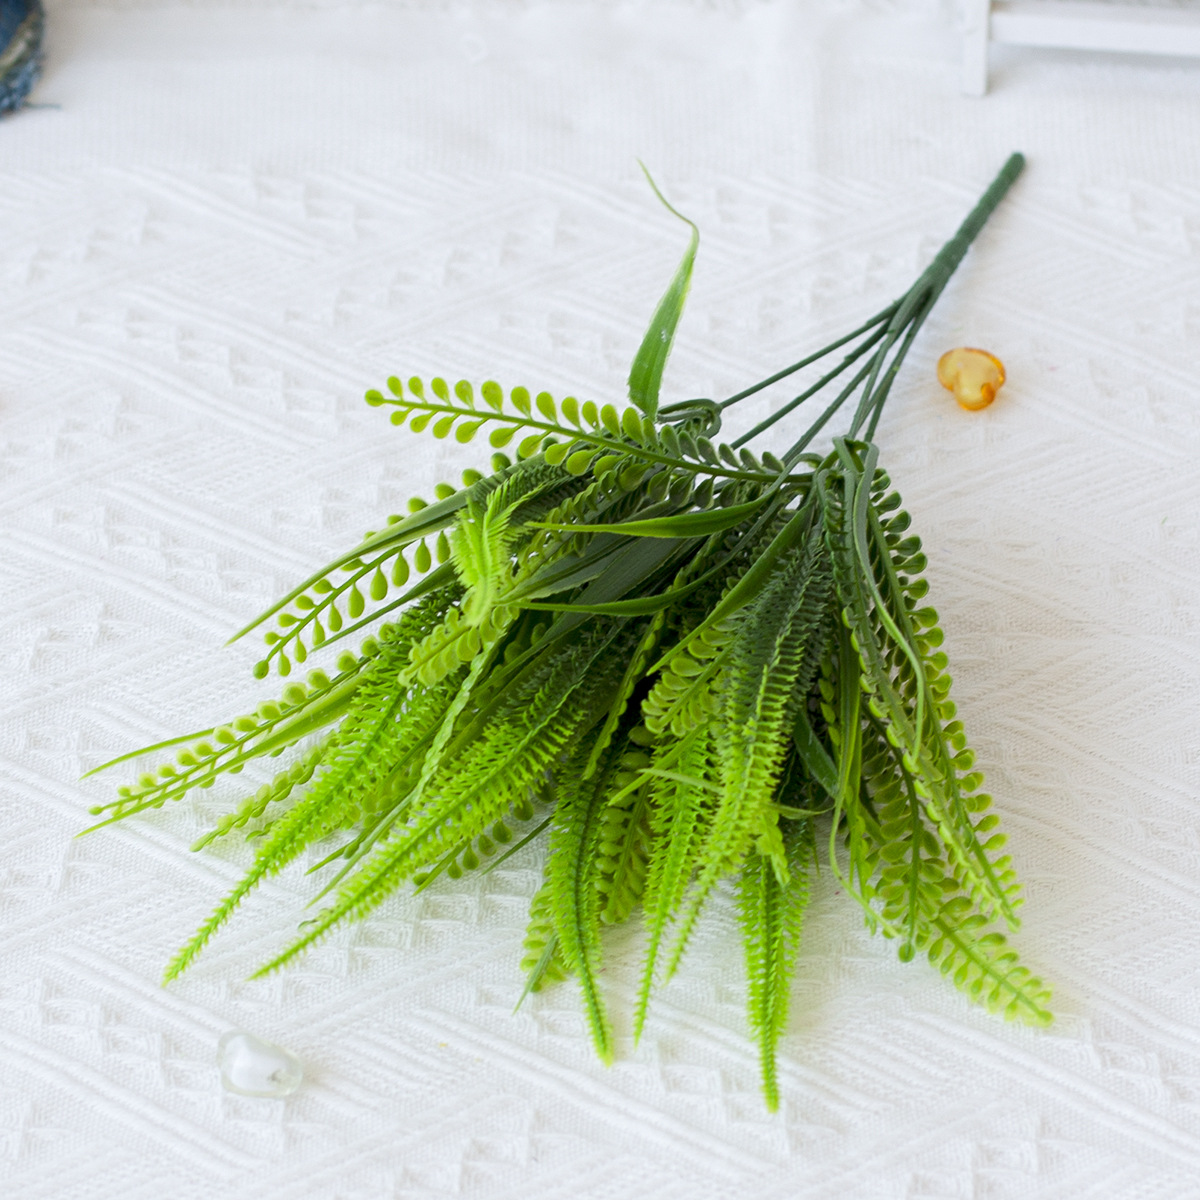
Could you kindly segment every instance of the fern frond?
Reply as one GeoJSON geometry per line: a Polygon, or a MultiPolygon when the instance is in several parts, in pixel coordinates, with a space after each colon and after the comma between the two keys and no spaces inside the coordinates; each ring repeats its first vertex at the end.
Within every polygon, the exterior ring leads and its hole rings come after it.
{"type": "Polygon", "coordinates": [[[745,835],[755,836],[758,852],[772,859],[783,880],[786,876],[786,861],[773,804],[779,777],[790,746],[796,706],[807,694],[824,648],[823,634],[827,625],[831,580],[823,561],[821,531],[815,527],[802,550],[790,556],[752,607],[739,620],[732,645],[718,724],[724,793],[706,856],[711,863],[735,861],[743,852],[745,835]]]}
{"type": "Polygon", "coordinates": [[[716,716],[719,700],[718,687],[727,658],[726,649],[735,627],[732,620],[708,631],[704,639],[690,644],[684,652],[673,657],[664,668],[643,704],[643,713],[648,728],[657,735],[670,735],[681,738],[716,716]]]}
{"type": "Polygon", "coordinates": [[[718,757],[721,763],[721,793],[703,850],[703,865],[680,916],[679,931],[665,969],[668,979],[676,969],[701,908],[721,877],[735,870],[752,845],[773,862],[782,882],[787,878],[786,854],[780,833],[776,789],[791,743],[795,709],[807,691],[823,649],[822,632],[826,623],[830,581],[821,561],[822,533],[814,525],[799,550],[786,555],[780,568],[749,607],[739,611],[716,724],[718,757]]]}
{"type": "Polygon", "coordinates": [[[589,748],[582,746],[555,775],[556,808],[551,828],[546,873],[557,940],[568,969],[578,977],[595,1049],[606,1066],[613,1061],[612,1030],[596,979],[600,963],[601,893],[602,870],[599,850],[603,833],[606,792],[618,755],[611,749],[601,758],[598,770],[588,778],[582,772],[589,748]]]}
{"type": "MultiPolygon", "coordinates": [[[[475,699],[477,690],[497,657],[501,642],[497,640],[486,653],[477,655],[469,665],[461,667],[456,675],[443,676],[429,691],[434,694],[444,687],[447,693],[446,703],[429,710],[431,720],[421,732],[421,740],[389,774],[389,794],[394,800],[343,853],[346,863],[315,899],[314,903],[339,886],[392,830],[412,812],[419,812],[444,763],[453,759],[454,734],[464,711],[475,699]],[[419,750],[420,756],[416,762],[414,752],[419,750]]],[[[452,842],[431,846],[430,859],[445,854],[452,842]]],[[[403,671],[406,680],[411,673],[411,664],[403,671]]],[[[477,829],[463,840],[468,841],[481,831],[477,829]]]]}
{"type": "MultiPolygon", "coordinates": [[[[878,556],[872,561],[868,547],[869,490],[874,480],[874,448],[870,448],[860,463],[855,448],[843,443],[838,452],[846,469],[842,497],[825,493],[826,526],[844,618],[852,632],[861,664],[862,689],[871,715],[882,723],[889,741],[902,752],[904,765],[911,774],[913,787],[975,900],[988,915],[1000,914],[1016,924],[1008,889],[1013,883],[1002,879],[975,835],[961,798],[961,789],[953,765],[947,762],[942,721],[949,679],[936,695],[929,686],[921,642],[915,637],[907,613],[892,615],[874,571],[881,569],[878,556]]],[[[886,580],[893,592],[900,586],[895,574],[886,580]]],[[[890,561],[882,569],[886,573],[894,567],[890,561]]]]}
{"type": "Polygon", "coordinates": [[[647,665],[657,646],[666,620],[665,612],[657,614],[643,626],[641,634],[627,665],[599,731],[595,736],[583,769],[584,776],[589,777],[597,768],[601,757],[608,748],[619,725],[624,718],[633,692],[643,679],[647,665]]]}
{"type": "Polygon", "coordinates": [[[537,503],[540,497],[552,507],[567,495],[577,493],[584,484],[572,477],[563,478],[563,473],[542,460],[530,460],[494,483],[489,491],[486,479],[474,488],[456,522],[450,538],[452,561],[467,592],[463,604],[463,613],[469,624],[476,626],[486,625],[493,608],[502,602],[502,595],[513,582],[515,549],[522,536],[529,538],[522,524],[541,512],[537,503]]]}
{"type": "Polygon", "coordinates": [[[552,909],[552,885],[546,880],[535,894],[531,902],[529,922],[523,945],[523,956],[520,963],[521,970],[526,973],[526,986],[518,1002],[518,1008],[529,993],[539,991],[548,983],[560,982],[568,977],[569,971],[559,946],[552,909]]]}
{"type": "Polygon", "coordinates": [[[636,781],[640,769],[649,763],[649,756],[628,742],[612,780],[612,786],[606,794],[596,852],[598,876],[596,886],[602,897],[600,919],[606,924],[618,924],[628,919],[644,894],[648,869],[650,796],[648,781],[643,778],[641,786],[630,790],[628,785],[636,781]]]}
{"type": "Polygon", "coordinates": [[[959,896],[945,902],[938,909],[928,908],[926,914],[928,923],[923,946],[931,962],[970,998],[1006,1018],[1038,1026],[1049,1025],[1053,1019],[1048,1007],[1052,992],[1022,964],[1002,933],[986,931],[987,918],[972,910],[972,902],[966,897],[959,896]]]}
{"type": "Polygon", "coordinates": [[[430,618],[430,613],[412,610],[391,637],[360,682],[354,704],[341,725],[310,758],[316,759],[308,774],[319,766],[321,773],[306,795],[273,824],[269,834],[260,842],[252,868],[169,964],[165,979],[170,980],[183,971],[244,898],[261,880],[283,869],[311,844],[362,817],[370,797],[394,762],[398,747],[403,745],[399,721],[410,694],[394,684],[414,637],[430,618]]]}
{"type": "Polygon", "coordinates": [[[794,970],[803,913],[809,899],[806,830],[789,831],[787,881],[782,880],[772,859],[754,851],[743,862],[738,881],[738,904],[746,961],[748,1022],[758,1041],[763,1088],[768,1108],[776,1112],[779,1102],[776,1059],[777,1042],[786,1025],[789,1003],[789,986],[794,970]]]}
{"type": "Polygon", "coordinates": [[[513,688],[503,711],[490,723],[485,734],[456,760],[445,761],[429,782],[420,801],[406,809],[404,824],[397,824],[364,864],[343,883],[336,899],[285,952],[262,968],[258,975],[274,970],[316,941],[344,918],[359,918],[378,905],[421,866],[436,859],[463,840],[476,837],[520,799],[597,718],[619,676],[619,627],[596,628],[589,640],[565,647],[526,686],[513,688]]]}
{"type": "Polygon", "coordinates": [[[489,478],[472,471],[465,472],[461,491],[447,484],[438,485],[438,499],[431,504],[418,497],[409,501],[409,516],[390,516],[383,531],[368,533],[361,544],[321,569],[235,635],[236,639],[275,616],[280,628],[266,632],[267,656],[254,668],[259,677],[267,675],[274,660],[280,674],[289,675],[292,664],[287,655],[302,663],[310,651],[343,638],[367,624],[449,582],[454,573],[449,567],[450,541],[446,533],[460,521],[464,508],[485,506],[490,493],[514,482],[514,494],[523,494],[527,504],[544,495],[558,496],[583,485],[539,459],[514,464],[505,460],[489,478]],[[363,616],[368,607],[383,603],[392,588],[403,588],[413,572],[425,577],[382,608],[363,616]],[[412,565],[405,555],[412,551],[412,565]]]}
{"type": "MultiPolygon", "coordinates": [[[[883,515],[900,506],[899,496],[893,491],[869,510],[870,531],[882,569],[880,582],[885,602],[914,655],[894,654],[896,677],[902,693],[911,700],[918,687],[928,688],[930,714],[922,745],[942,785],[925,805],[943,843],[954,858],[956,872],[981,909],[1004,918],[1011,928],[1017,925],[1015,910],[1021,902],[1015,872],[997,856],[1005,841],[1002,834],[991,833],[997,819],[973,820],[990,806],[991,798],[979,792],[984,776],[974,769],[975,755],[967,747],[961,722],[955,721],[947,656],[939,650],[944,639],[935,610],[929,606],[918,607],[929,587],[919,575],[926,565],[919,538],[902,536],[910,521],[903,509],[890,516],[883,515]],[[921,662],[921,678],[916,678],[911,659],[921,662]]],[[[875,494],[885,491],[889,481],[881,471],[876,473],[875,494]]]]}
{"type": "Polygon", "coordinates": [[[652,776],[650,825],[652,837],[644,899],[648,943],[634,1009],[634,1036],[639,1038],[645,1020],[661,947],[669,926],[677,914],[687,888],[700,863],[713,812],[717,790],[713,760],[713,730],[708,724],[694,729],[682,741],[655,750],[651,765],[668,768],[662,775],[652,776]]]}
{"type": "Polygon", "coordinates": [[[161,764],[155,772],[144,773],[135,784],[118,787],[116,801],[92,807],[92,815],[111,814],[92,829],[181,798],[194,788],[210,788],[222,774],[236,774],[256,758],[279,751],[341,718],[351,705],[359,674],[378,650],[374,646],[357,659],[348,656],[341,665],[345,668],[333,681],[322,671],[311,672],[307,685],[296,683],[286,688],[280,700],[264,702],[257,710],[215,728],[203,740],[192,742],[179,751],[173,761],[161,764]]]}
{"type": "MultiPolygon", "coordinates": [[[[455,607],[448,610],[441,623],[412,648],[407,671],[408,677],[429,686],[437,683],[451,673],[472,662],[488,643],[492,642],[500,631],[490,627],[482,629],[465,618],[462,609],[455,607]]],[[[510,614],[500,614],[503,620],[511,619],[510,614]]]]}
{"type": "MultiPolygon", "coordinates": [[[[919,934],[922,890],[930,886],[930,876],[939,887],[944,873],[941,845],[928,828],[910,773],[875,721],[868,721],[864,736],[862,776],[879,826],[873,850],[858,857],[858,876],[863,892],[882,901],[882,915],[886,925],[905,931],[899,957],[906,961],[911,958],[919,934]],[[879,881],[868,882],[867,874],[878,868],[879,881]]],[[[866,816],[861,808],[855,808],[854,837],[861,845],[869,839],[866,816]]]]}
{"type": "Polygon", "coordinates": [[[234,811],[220,818],[215,827],[195,842],[191,848],[194,852],[203,849],[214,841],[229,834],[232,830],[244,828],[250,821],[260,818],[271,804],[280,804],[289,799],[294,791],[307,783],[323,760],[328,740],[326,738],[315,748],[277,774],[271,782],[263,785],[253,794],[245,799],[234,811]]]}
{"type": "Polygon", "coordinates": [[[708,438],[677,430],[669,424],[659,425],[632,406],[622,409],[567,397],[559,405],[547,391],[533,397],[525,387],[514,387],[508,395],[492,380],[479,387],[484,406],[477,405],[473,385],[460,379],[452,391],[443,379],[435,377],[429,383],[430,397],[422,379],[413,376],[406,386],[395,376],[386,381],[390,396],[373,389],[366,394],[367,404],[392,408],[391,422],[421,432],[429,425],[435,437],[445,438],[453,431],[458,442],[471,442],[484,427],[490,427],[489,442],[496,448],[506,447],[523,433],[517,452],[520,459],[544,454],[547,461],[577,475],[592,470],[596,476],[644,471],[655,464],[713,477],[770,484],[778,481],[772,472],[743,470],[732,448],[714,446],[708,438]],[[721,465],[726,453],[738,466],[721,465]]]}
{"type": "MultiPolygon", "coordinates": [[[[685,738],[690,731],[711,720],[718,710],[718,684],[736,628],[735,620],[730,617],[703,630],[693,639],[690,635],[703,619],[708,599],[725,596],[733,584],[720,574],[712,578],[707,588],[698,593],[692,604],[674,614],[675,632],[682,636],[676,650],[668,656],[642,705],[643,718],[652,735],[661,736],[669,733],[678,739],[685,738]]],[[[720,537],[712,539],[678,575],[676,585],[686,585],[719,547],[720,537]]],[[[732,575],[738,564],[730,558],[725,564],[732,575]]]]}

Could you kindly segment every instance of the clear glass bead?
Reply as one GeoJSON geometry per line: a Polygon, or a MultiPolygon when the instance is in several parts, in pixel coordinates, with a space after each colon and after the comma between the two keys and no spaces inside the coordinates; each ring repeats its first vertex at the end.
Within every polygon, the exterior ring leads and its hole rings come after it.
{"type": "Polygon", "coordinates": [[[239,1095],[263,1098],[284,1097],[294,1092],[299,1086],[303,1077],[303,1069],[298,1058],[290,1052],[244,1031],[232,1031],[223,1035],[218,1044],[217,1056],[223,1086],[229,1091],[239,1095]]]}

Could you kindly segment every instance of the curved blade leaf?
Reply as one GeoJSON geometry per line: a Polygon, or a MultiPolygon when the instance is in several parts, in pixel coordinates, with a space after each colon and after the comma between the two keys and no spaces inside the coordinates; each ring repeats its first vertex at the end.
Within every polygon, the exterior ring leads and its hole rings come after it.
{"type": "Polygon", "coordinates": [[[687,297],[700,236],[696,225],[676,210],[665,198],[643,164],[639,164],[657,197],[670,212],[690,226],[692,231],[689,243],[673,279],[659,302],[631,367],[628,383],[630,401],[651,419],[656,418],[662,376],[680,316],[687,297]]]}
{"type": "Polygon", "coordinates": [[[532,527],[578,533],[620,534],[637,537],[664,538],[707,536],[734,527],[759,510],[772,497],[768,492],[752,501],[723,508],[708,509],[649,519],[641,519],[618,523],[594,525],[571,523],[527,522],[532,527]]]}

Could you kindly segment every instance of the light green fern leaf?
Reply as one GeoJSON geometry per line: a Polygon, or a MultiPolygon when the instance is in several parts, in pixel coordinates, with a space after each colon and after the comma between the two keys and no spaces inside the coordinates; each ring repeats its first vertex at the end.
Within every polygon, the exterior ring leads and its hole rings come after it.
{"type": "Polygon", "coordinates": [[[796,705],[807,695],[823,648],[832,582],[822,561],[821,531],[814,528],[802,552],[795,553],[740,622],[732,646],[718,729],[724,792],[707,855],[711,863],[721,858],[729,864],[744,852],[736,826],[740,822],[756,838],[758,852],[773,860],[782,882],[787,876],[786,858],[773,806],[778,782],[790,746],[796,705]]]}
{"type": "Polygon", "coordinates": [[[679,931],[667,965],[668,977],[674,972],[704,902],[722,876],[734,870],[752,845],[773,862],[783,883],[788,871],[775,792],[791,744],[795,707],[806,694],[824,647],[822,635],[826,622],[831,583],[821,562],[822,532],[814,526],[800,549],[791,553],[754,602],[738,614],[717,724],[717,748],[721,766],[721,793],[703,852],[704,863],[680,918],[679,931]]]}
{"type": "Polygon", "coordinates": [[[258,845],[254,863],[247,874],[167,966],[167,980],[184,971],[249,892],[265,878],[283,869],[309,846],[335,830],[360,820],[404,749],[411,730],[404,711],[413,707],[411,694],[395,682],[413,644],[438,618],[440,602],[433,596],[423,604],[408,610],[397,624],[381,631],[381,646],[358,679],[350,707],[337,732],[304,759],[299,773],[321,771],[307,793],[280,817],[276,819],[258,845]]]}
{"type": "Polygon", "coordinates": [[[547,984],[559,982],[569,977],[569,969],[564,961],[558,941],[552,909],[552,886],[548,881],[543,883],[531,901],[529,922],[523,945],[523,956],[520,963],[521,970],[526,973],[526,986],[517,1006],[524,1000],[526,995],[540,991],[547,984]]]}
{"type": "Polygon", "coordinates": [[[599,716],[619,676],[619,627],[597,628],[590,639],[568,644],[547,665],[547,673],[512,691],[484,734],[458,758],[446,754],[442,766],[424,788],[421,801],[341,886],[335,902],[315,919],[303,936],[259,973],[273,971],[320,938],[341,919],[363,917],[423,865],[436,860],[464,840],[475,838],[519,801],[599,716]]]}
{"type": "Polygon", "coordinates": [[[607,793],[597,848],[597,888],[603,898],[599,918],[606,924],[617,924],[627,920],[643,897],[648,869],[650,793],[649,781],[639,771],[651,761],[644,751],[627,743],[612,778],[612,786],[607,793]],[[640,786],[628,787],[640,779],[640,786]]]}
{"type": "Polygon", "coordinates": [[[600,960],[600,913],[602,904],[600,859],[597,852],[602,836],[607,790],[617,756],[611,748],[602,758],[598,770],[588,779],[582,772],[589,748],[583,746],[556,774],[555,788],[557,799],[551,830],[546,872],[558,945],[567,966],[578,978],[597,1055],[609,1066],[613,1058],[612,1030],[597,982],[600,960]]]}
{"type": "Polygon", "coordinates": [[[845,622],[852,632],[855,649],[861,661],[862,691],[869,711],[882,725],[889,741],[901,752],[915,789],[939,837],[954,860],[976,902],[990,915],[999,913],[1015,924],[1008,893],[985,849],[977,842],[970,823],[956,819],[958,784],[942,765],[942,734],[938,699],[928,689],[920,647],[912,645],[889,611],[874,574],[875,566],[867,548],[869,496],[874,450],[869,448],[864,465],[858,467],[854,449],[843,446],[841,452],[846,468],[843,494],[825,493],[826,530],[845,622]],[[908,660],[915,685],[907,699],[902,691],[904,675],[894,664],[900,659],[908,660]]]}
{"type": "Polygon", "coordinates": [[[192,845],[192,851],[199,851],[217,839],[226,836],[236,829],[243,829],[248,823],[262,817],[269,805],[286,803],[297,789],[308,783],[314,772],[322,763],[328,744],[328,738],[277,774],[272,781],[261,786],[255,793],[248,797],[232,812],[220,818],[215,827],[192,845]]]}
{"type": "Polygon", "coordinates": [[[705,631],[667,661],[643,703],[643,714],[647,727],[656,735],[670,734],[680,739],[715,716],[719,705],[719,683],[728,657],[727,650],[737,628],[733,619],[727,619],[705,631]]]}
{"type": "Polygon", "coordinates": [[[789,1003],[789,986],[795,965],[803,912],[809,897],[807,873],[808,853],[807,830],[789,830],[788,879],[782,882],[775,864],[766,856],[751,852],[742,865],[738,883],[738,905],[746,958],[748,1019],[759,1045],[761,1074],[766,1102],[771,1111],[777,1110],[779,1102],[776,1057],[777,1042],[786,1025],[789,1003]]]}
{"type": "MultiPolygon", "coordinates": [[[[470,627],[489,626],[492,613],[513,581],[515,548],[523,532],[513,515],[519,510],[530,516],[530,507],[536,499],[549,493],[556,496],[563,490],[561,472],[542,461],[531,461],[504,477],[490,491],[484,491],[484,484],[477,485],[457,518],[450,537],[451,556],[460,579],[467,591],[462,607],[463,616],[470,627]]],[[[581,485],[572,479],[567,491],[576,492],[581,485]]]]}
{"type": "Polygon", "coordinates": [[[927,923],[922,942],[930,961],[972,999],[1006,1018],[1038,1026],[1050,1024],[1053,1018],[1048,1006],[1051,994],[1042,980],[1021,964],[1002,933],[987,930],[987,918],[974,910],[970,898],[959,896],[934,907],[932,902],[924,909],[927,923]]]}
{"type": "Polygon", "coordinates": [[[719,788],[714,779],[712,726],[699,726],[682,741],[656,748],[651,766],[662,773],[650,777],[653,783],[650,821],[652,840],[643,902],[647,929],[647,949],[634,1009],[634,1034],[638,1038],[644,1025],[661,947],[693,876],[699,866],[719,788]]]}

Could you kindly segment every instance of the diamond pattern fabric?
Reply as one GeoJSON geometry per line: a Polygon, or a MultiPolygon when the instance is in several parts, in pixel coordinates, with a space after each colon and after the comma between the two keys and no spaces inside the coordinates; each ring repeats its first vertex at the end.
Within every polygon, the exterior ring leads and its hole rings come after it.
{"type": "MultiPolygon", "coordinates": [[[[30,109],[0,123],[0,544],[3,548],[0,739],[0,1194],[20,1200],[373,1200],[399,1198],[721,1200],[1194,1197],[1200,1172],[1200,763],[1195,740],[1200,698],[1200,401],[1200,67],[1178,62],[997,49],[988,99],[961,98],[952,11],[934,0],[807,0],[803,3],[173,4],[48,2],[47,67],[30,109]],[[1012,149],[1030,156],[1026,174],[970,253],[908,358],[878,440],[926,547],[961,710],[1028,890],[1017,948],[1055,987],[1056,1024],[1046,1032],[1013,1027],[972,1008],[925,963],[902,964],[825,875],[810,908],[780,1065],[782,1112],[766,1113],[744,1018],[741,952],[730,897],[718,895],[675,982],[660,995],[638,1048],[619,1024],[617,1065],[596,1062],[572,984],[531,997],[518,1012],[520,942],[543,851],[530,846],[493,873],[393,901],[280,976],[244,982],[306,915],[303,867],[266,884],[179,984],[158,987],[162,966],[241,872],[236,847],[189,855],[187,846],[239,793],[232,788],[75,840],[121,777],[78,778],[105,758],[242,711],[273,692],[250,677],[258,645],[225,638],[324,559],[484,453],[395,430],[360,398],[392,372],[500,382],[619,401],[630,359],[684,243],[641,179],[638,156],[703,233],[695,283],[667,376],[665,399],[722,395],[844,332],[908,286],[1012,149]],[[286,1101],[242,1098],[220,1088],[216,1044],[241,1028],[298,1054],[306,1080],[286,1101]],[[981,346],[1004,361],[1009,381],[986,412],[964,413],[936,381],[938,356],[958,345],[981,346]]],[[[636,928],[613,938],[604,984],[627,1013],[641,947],[636,928]]]]}

